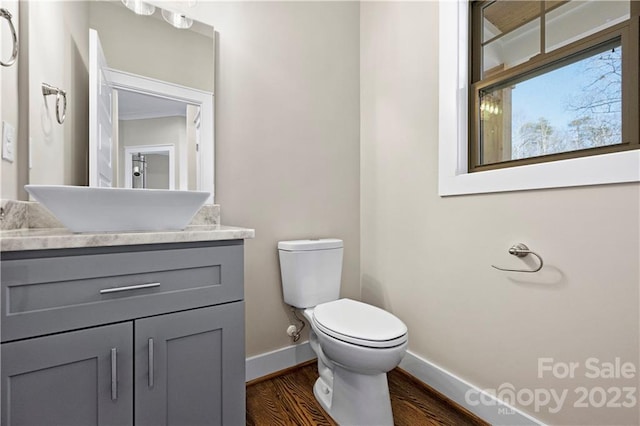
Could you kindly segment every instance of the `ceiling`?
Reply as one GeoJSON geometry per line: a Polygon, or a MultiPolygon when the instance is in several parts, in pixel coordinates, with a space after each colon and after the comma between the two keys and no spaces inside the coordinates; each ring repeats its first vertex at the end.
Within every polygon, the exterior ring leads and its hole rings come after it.
{"type": "MultiPolygon", "coordinates": [[[[541,5],[541,1],[500,0],[495,1],[483,9],[484,17],[487,20],[502,33],[508,32],[532,20],[540,15],[541,5]]],[[[568,0],[554,0],[552,1],[546,1],[546,10],[552,9],[564,3],[568,3],[568,0]]]]}
{"type": "Polygon", "coordinates": [[[186,103],[160,97],[143,94],[126,90],[118,90],[118,116],[120,120],[127,120],[176,116],[186,116],[186,103]]]}

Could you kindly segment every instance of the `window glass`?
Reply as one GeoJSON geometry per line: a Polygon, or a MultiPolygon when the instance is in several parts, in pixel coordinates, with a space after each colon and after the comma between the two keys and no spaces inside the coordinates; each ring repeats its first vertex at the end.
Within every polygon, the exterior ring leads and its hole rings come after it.
{"type": "Polygon", "coordinates": [[[559,5],[546,14],[546,31],[545,48],[547,52],[551,51],[628,19],[630,15],[630,1],[587,1],[583,0],[577,1],[573,0],[559,5]]]}
{"type": "Polygon", "coordinates": [[[540,19],[538,18],[525,24],[483,46],[483,75],[490,75],[492,70],[501,70],[510,68],[526,61],[535,55],[540,54],[540,19]]]}
{"type": "Polygon", "coordinates": [[[622,49],[619,40],[591,50],[579,57],[547,68],[543,71],[533,72],[479,91],[480,137],[478,165],[490,164],[505,161],[585,149],[622,143],[622,49]]]}

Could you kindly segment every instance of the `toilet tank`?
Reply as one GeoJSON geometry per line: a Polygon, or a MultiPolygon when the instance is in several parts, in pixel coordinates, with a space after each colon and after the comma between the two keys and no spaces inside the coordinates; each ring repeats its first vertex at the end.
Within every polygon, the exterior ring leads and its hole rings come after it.
{"type": "Polygon", "coordinates": [[[315,306],[321,303],[337,300],[340,292],[343,250],[343,241],[338,239],[320,239],[318,240],[306,240],[282,241],[278,243],[278,248],[282,281],[284,300],[287,304],[299,308],[306,308],[315,306]]]}

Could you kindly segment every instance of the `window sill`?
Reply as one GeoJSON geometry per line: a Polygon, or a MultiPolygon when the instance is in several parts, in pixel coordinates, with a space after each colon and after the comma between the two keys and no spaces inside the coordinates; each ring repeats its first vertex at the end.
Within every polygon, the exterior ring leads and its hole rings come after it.
{"type": "Polygon", "coordinates": [[[640,151],[636,150],[559,161],[472,173],[451,174],[447,175],[445,170],[440,163],[439,186],[439,196],[445,196],[525,190],[597,185],[640,181],[640,151]]]}
{"type": "Polygon", "coordinates": [[[527,190],[636,182],[640,182],[640,150],[635,150],[515,167],[472,173],[467,173],[467,129],[467,38],[467,22],[468,4],[466,0],[439,3],[439,113],[439,196],[445,196],[527,190]]]}

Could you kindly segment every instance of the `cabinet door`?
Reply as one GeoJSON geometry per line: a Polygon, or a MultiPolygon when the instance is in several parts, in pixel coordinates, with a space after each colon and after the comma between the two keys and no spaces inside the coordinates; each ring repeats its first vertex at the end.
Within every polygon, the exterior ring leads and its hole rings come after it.
{"type": "Polygon", "coordinates": [[[10,426],[25,425],[63,425],[67,426],[116,425],[131,425],[133,416],[132,373],[132,322],[2,344],[1,354],[2,374],[2,425],[10,426]]]}
{"type": "Polygon", "coordinates": [[[164,315],[135,321],[135,422],[137,426],[245,425],[245,365],[244,342],[244,301],[164,315]]]}

